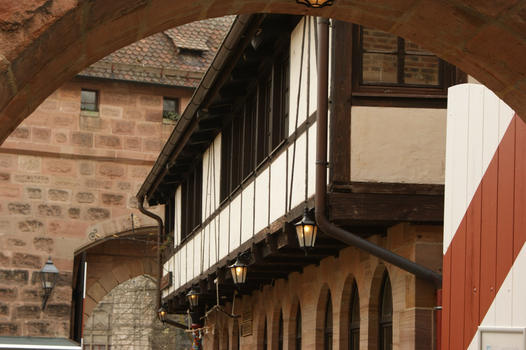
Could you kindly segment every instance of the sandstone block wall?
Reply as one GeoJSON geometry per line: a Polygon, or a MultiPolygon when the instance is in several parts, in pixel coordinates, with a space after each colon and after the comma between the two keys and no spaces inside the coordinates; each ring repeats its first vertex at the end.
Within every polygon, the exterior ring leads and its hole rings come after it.
{"type": "MultiPolygon", "coordinates": [[[[138,214],[135,195],[150,170],[173,126],[162,122],[162,97],[180,97],[183,109],[191,95],[192,90],[103,80],[85,79],[77,77],[58,89],[28,118],[16,129],[0,148],[0,335],[20,335],[69,337],[73,259],[76,250],[92,242],[87,236],[96,229],[108,235],[132,228],[129,219],[131,213],[138,214]],[[42,291],[38,273],[50,255],[54,263],[61,272],[60,281],[44,311],[40,308],[42,291]],[[99,113],[85,113],[80,110],[81,88],[99,91],[99,113]]],[[[139,225],[153,224],[144,220],[139,225]]]]}
{"type": "MultiPolygon", "coordinates": [[[[235,315],[243,315],[244,310],[252,310],[252,335],[240,338],[240,350],[263,349],[264,323],[266,318],[268,349],[278,349],[279,315],[283,312],[283,350],[295,349],[297,309],[301,307],[302,327],[302,349],[323,349],[325,311],[329,290],[332,298],[333,326],[333,349],[348,349],[349,309],[351,300],[352,284],[356,281],[360,299],[360,349],[377,350],[378,346],[379,297],[383,273],[387,271],[391,282],[393,301],[393,349],[436,349],[436,289],[431,283],[417,279],[412,275],[353,247],[341,250],[338,257],[329,257],[321,261],[319,266],[311,265],[298,272],[291,273],[288,279],[278,279],[272,286],[268,285],[248,296],[236,301],[234,311],[231,304],[227,304],[227,309],[235,315]]],[[[400,224],[389,229],[387,237],[373,236],[369,240],[400,255],[416,262],[441,274],[442,264],[442,227],[400,224]]],[[[237,335],[244,318],[232,319],[220,313],[212,313],[205,323],[208,332],[204,340],[204,349],[226,349],[226,344],[237,344],[237,335]]]]}

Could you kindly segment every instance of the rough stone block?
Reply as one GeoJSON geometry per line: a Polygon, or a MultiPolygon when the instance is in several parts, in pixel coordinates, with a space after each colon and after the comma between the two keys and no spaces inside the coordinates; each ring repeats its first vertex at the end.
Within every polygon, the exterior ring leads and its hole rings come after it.
{"type": "Polygon", "coordinates": [[[151,122],[157,123],[161,123],[162,121],[163,116],[162,114],[162,110],[147,110],[145,120],[151,122]]]}
{"type": "Polygon", "coordinates": [[[109,218],[110,214],[109,210],[101,208],[89,208],[87,212],[87,219],[90,220],[104,220],[109,218]]]}
{"type": "Polygon", "coordinates": [[[27,156],[18,156],[18,169],[22,171],[29,172],[41,172],[41,158],[39,157],[27,156]]]}
{"type": "Polygon", "coordinates": [[[20,335],[20,331],[18,326],[16,323],[6,322],[1,322],[0,325],[0,335],[3,336],[18,336],[20,335]]]}
{"type": "Polygon", "coordinates": [[[38,212],[38,215],[42,216],[55,217],[61,217],[62,215],[62,207],[61,207],[57,205],[40,204],[37,208],[38,212]]]}
{"type": "Polygon", "coordinates": [[[37,302],[42,300],[42,296],[44,293],[41,287],[38,289],[27,289],[22,291],[22,300],[24,301],[37,302]]]}
{"type": "Polygon", "coordinates": [[[115,134],[127,135],[131,135],[134,134],[135,126],[135,122],[133,121],[119,120],[113,120],[112,123],[112,132],[115,134]]]}
{"type": "Polygon", "coordinates": [[[24,306],[19,306],[15,308],[15,319],[18,318],[40,319],[41,308],[40,306],[32,305],[34,306],[26,305],[22,305],[24,306]]]}
{"type": "Polygon", "coordinates": [[[43,197],[43,193],[41,188],[33,188],[27,187],[26,189],[25,187],[26,193],[26,198],[31,199],[42,199],[43,197]]]}
{"type": "Polygon", "coordinates": [[[51,304],[47,305],[44,311],[45,314],[49,316],[58,317],[69,317],[70,313],[70,305],[68,304],[51,304]]]}
{"type": "Polygon", "coordinates": [[[111,189],[112,187],[112,181],[108,180],[90,179],[89,179],[85,181],[85,186],[89,188],[104,189],[111,189]]]}
{"type": "Polygon", "coordinates": [[[0,269],[0,280],[3,284],[14,285],[25,285],[28,283],[29,279],[29,272],[26,270],[19,270],[21,269],[12,270],[0,269]]]}
{"type": "Polygon", "coordinates": [[[75,197],[76,201],[79,203],[94,203],[96,199],[95,195],[93,193],[89,192],[78,192],[75,197]]]}
{"type": "Polygon", "coordinates": [[[17,161],[15,156],[7,155],[0,155],[0,168],[11,169],[12,169],[17,165],[17,161]]]}
{"type": "Polygon", "coordinates": [[[130,106],[134,107],[136,104],[136,96],[128,93],[124,93],[111,91],[104,91],[101,95],[101,104],[121,106],[126,107],[130,106]]]}
{"type": "Polygon", "coordinates": [[[111,271],[100,278],[98,281],[104,290],[109,292],[110,291],[114,289],[119,283],[111,271]]]}
{"type": "Polygon", "coordinates": [[[11,215],[30,215],[31,213],[31,204],[23,203],[10,203],[7,205],[8,213],[11,215]]]}
{"type": "Polygon", "coordinates": [[[128,150],[137,151],[141,151],[142,149],[142,139],[138,137],[125,137],[123,140],[124,144],[123,149],[128,150]]]}
{"type": "Polygon", "coordinates": [[[95,140],[95,147],[103,148],[116,149],[120,149],[122,148],[122,144],[121,139],[119,136],[107,135],[103,135],[97,134],[95,140]]]}
{"type": "Polygon", "coordinates": [[[54,240],[50,238],[37,237],[33,239],[33,243],[36,251],[42,251],[47,253],[48,254],[52,253],[54,240]]]}
{"type": "Polygon", "coordinates": [[[19,232],[30,233],[38,232],[42,231],[44,226],[42,222],[38,220],[32,219],[28,220],[23,220],[18,222],[17,225],[19,232]]]}
{"type": "Polygon", "coordinates": [[[10,174],[8,173],[0,173],[0,181],[5,182],[9,181],[10,179],[10,174]]]}
{"type": "Polygon", "coordinates": [[[113,179],[116,178],[120,178],[125,176],[125,170],[124,166],[115,164],[106,164],[108,163],[99,165],[99,173],[101,176],[108,177],[113,179]]]}
{"type": "Polygon", "coordinates": [[[72,146],[73,145],[74,145],[82,147],[87,147],[92,148],[93,146],[93,135],[92,133],[80,132],[71,132],[70,137],[72,146]]]}
{"type": "Polygon", "coordinates": [[[150,169],[149,167],[134,166],[130,168],[130,176],[135,179],[138,179],[142,180],[146,178],[149,173],[150,169]]]}
{"type": "Polygon", "coordinates": [[[80,130],[82,131],[105,132],[109,131],[109,127],[110,125],[109,121],[105,119],[89,117],[81,116],[80,119],[80,130]]]}
{"type": "Polygon", "coordinates": [[[27,329],[28,333],[36,336],[40,336],[45,337],[50,335],[48,334],[53,334],[54,332],[53,328],[51,323],[47,322],[29,322],[25,325],[27,325],[27,329]]]}
{"type": "Polygon", "coordinates": [[[86,238],[86,230],[89,224],[82,222],[73,222],[66,220],[48,220],[47,227],[47,231],[49,236],[57,237],[72,238],[86,238]]]}
{"type": "Polygon", "coordinates": [[[138,208],[138,201],[136,197],[135,196],[131,196],[129,200],[129,206],[130,208],[134,208],[134,209],[138,208]]]}
{"type": "Polygon", "coordinates": [[[48,200],[52,201],[56,201],[65,202],[68,200],[69,196],[69,192],[65,190],[53,189],[49,189],[48,192],[47,196],[48,200]]]}
{"type": "Polygon", "coordinates": [[[143,147],[145,151],[154,152],[160,152],[160,151],[164,145],[164,143],[162,140],[150,139],[144,139],[144,147],[143,147]]]}
{"type": "Polygon", "coordinates": [[[143,113],[141,109],[125,109],[124,112],[124,119],[137,120],[139,120],[143,118],[143,113]]]}
{"type": "Polygon", "coordinates": [[[13,185],[1,185],[0,188],[0,197],[13,198],[19,197],[21,194],[21,189],[19,186],[13,185]]]}
{"type": "Polygon", "coordinates": [[[45,184],[49,183],[49,177],[45,176],[37,175],[15,175],[14,178],[15,182],[26,183],[41,184],[45,184]]]}
{"type": "Polygon", "coordinates": [[[121,116],[121,108],[116,107],[104,106],[100,108],[100,114],[102,118],[120,118],[121,116]]]}
{"type": "Polygon", "coordinates": [[[74,161],[67,160],[49,159],[44,159],[44,173],[48,173],[64,175],[75,175],[76,171],[76,165],[74,161]]]}
{"type": "Polygon", "coordinates": [[[142,106],[154,107],[158,107],[160,109],[162,108],[163,102],[163,98],[162,96],[150,95],[143,95],[139,96],[139,104],[142,106]]]}
{"type": "Polygon", "coordinates": [[[125,204],[126,200],[125,201],[125,196],[113,194],[102,194],[101,199],[102,197],[102,204],[112,206],[122,206],[125,204]]]}
{"type": "Polygon", "coordinates": [[[121,191],[123,191],[127,192],[132,190],[133,188],[131,183],[129,182],[123,181],[119,181],[117,184],[117,188],[121,191]]]}
{"type": "Polygon", "coordinates": [[[159,134],[158,126],[152,123],[145,123],[143,124],[138,124],[137,129],[137,131],[138,135],[146,137],[151,136],[155,136],[159,134]]]}
{"type": "Polygon", "coordinates": [[[80,208],[69,208],[68,211],[68,217],[71,219],[76,219],[80,218],[81,210],[80,208]]]}
{"type": "Polygon", "coordinates": [[[90,175],[94,174],[95,170],[95,163],[87,162],[82,162],[80,163],[79,164],[79,171],[81,175],[90,175]]]}
{"type": "Polygon", "coordinates": [[[27,141],[31,141],[30,132],[30,128],[21,126],[19,126],[11,133],[9,137],[13,139],[27,141]]]}
{"type": "Polygon", "coordinates": [[[8,305],[6,304],[0,303],[0,316],[9,316],[10,312],[10,309],[8,305]]]}
{"type": "Polygon", "coordinates": [[[57,110],[59,105],[58,101],[54,100],[50,100],[48,97],[37,109],[49,111],[53,111],[57,110]]]}
{"type": "Polygon", "coordinates": [[[27,245],[27,243],[21,239],[9,238],[7,241],[8,246],[17,247],[23,247],[27,245]]]}
{"type": "Polygon", "coordinates": [[[12,258],[12,262],[13,266],[18,267],[25,267],[30,268],[41,269],[43,265],[42,260],[43,259],[39,256],[29,254],[21,253],[14,253],[12,258]]]}
{"type": "Polygon", "coordinates": [[[74,115],[63,114],[59,115],[53,116],[52,121],[52,125],[59,128],[64,129],[62,128],[70,129],[74,127],[76,123],[77,119],[74,115]]]}
{"type": "Polygon", "coordinates": [[[87,296],[88,294],[94,301],[99,302],[101,301],[103,297],[107,294],[107,291],[98,283],[94,283],[89,289],[87,292],[87,296]]]}
{"type": "Polygon", "coordinates": [[[63,177],[53,176],[51,185],[56,187],[63,188],[67,187],[68,188],[76,188],[80,187],[80,181],[78,178],[74,177],[63,177]]]}
{"type": "Polygon", "coordinates": [[[32,133],[32,142],[41,143],[50,143],[51,139],[51,129],[45,128],[33,128],[32,133]]]}
{"type": "Polygon", "coordinates": [[[0,266],[9,266],[10,264],[10,257],[2,252],[0,252],[0,266]]]}
{"type": "Polygon", "coordinates": [[[60,111],[63,112],[75,113],[80,111],[80,100],[79,102],[73,101],[61,101],[60,106],[60,111]]]}
{"type": "Polygon", "coordinates": [[[59,144],[63,144],[67,143],[68,139],[67,140],[67,135],[61,132],[55,134],[53,139],[55,143],[59,144]]]}
{"type": "Polygon", "coordinates": [[[18,290],[17,288],[9,287],[2,286],[1,288],[0,286],[0,300],[4,301],[4,302],[16,300],[18,296],[18,290]]]}

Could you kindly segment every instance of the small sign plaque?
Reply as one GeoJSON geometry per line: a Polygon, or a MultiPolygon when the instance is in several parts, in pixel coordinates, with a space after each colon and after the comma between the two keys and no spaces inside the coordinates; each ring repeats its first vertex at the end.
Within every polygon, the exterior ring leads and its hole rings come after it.
{"type": "Polygon", "coordinates": [[[241,329],[241,335],[244,337],[252,335],[252,320],[245,320],[242,322],[241,329]]]}
{"type": "Polygon", "coordinates": [[[245,308],[243,311],[243,321],[248,321],[253,319],[252,316],[252,308],[245,308]]]}
{"type": "Polygon", "coordinates": [[[161,278],[160,288],[163,290],[172,285],[172,272],[170,271],[165,275],[161,278]]]}

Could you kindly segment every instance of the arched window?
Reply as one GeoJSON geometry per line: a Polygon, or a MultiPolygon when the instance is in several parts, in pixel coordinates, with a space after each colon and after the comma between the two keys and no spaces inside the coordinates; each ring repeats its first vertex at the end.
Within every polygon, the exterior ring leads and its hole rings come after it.
{"type": "Polygon", "coordinates": [[[356,282],[354,282],[352,287],[351,300],[349,312],[349,350],[359,350],[360,332],[360,307],[359,294],[356,282]]]}
{"type": "Polygon", "coordinates": [[[280,315],[279,321],[278,340],[278,350],[283,350],[284,339],[283,335],[284,335],[283,314],[283,313],[281,310],[280,315]]]}
{"type": "Polygon", "coordinates": [[[333,320],[332,305],[332,301],[330,292],[329,291],[326,307],[325,317],[324,338],[324,350],[332,350],[333,336],[333,320]]]}
{"type": "Polygon", "coordinates": [[[392,292],[390,280],[386,271],[383,277],[381,292],[380,297],[379,322],[379,333],[380,337],[379,348],[381,350],[392,350],[392,315],[393,311],[392,306],[392,292]]]}
{"type": "Polygon", "coordinates": [[[297,350],[301,350],[302,344],[302,325],[301,308],[299,304],[298,306],[298,310],[296,318],[296,345],[295,349],[297,350]]]}

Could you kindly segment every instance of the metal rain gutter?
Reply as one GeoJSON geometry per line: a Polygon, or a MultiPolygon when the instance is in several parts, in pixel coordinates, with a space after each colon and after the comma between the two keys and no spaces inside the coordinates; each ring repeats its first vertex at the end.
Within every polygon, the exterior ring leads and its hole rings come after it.
{"type": "Polygon", "coordinates": [[[431,270],[372,243],[339,227],[335,226],[328,220],[327,213],[327,173],[328,125],[328,81],[329,71],[328,67],[329,47],[329,20],[321,17],[318,21],[318,30],[320,38],[318,42],[318,80],[317,125],[316,166],[315,205],[315,217],[318,227],[328,235],[345,243],[360,249],[429,282],[433,283],[438,289],[442,289],[442,276],[431,270]]]}

